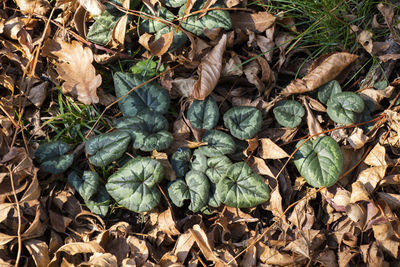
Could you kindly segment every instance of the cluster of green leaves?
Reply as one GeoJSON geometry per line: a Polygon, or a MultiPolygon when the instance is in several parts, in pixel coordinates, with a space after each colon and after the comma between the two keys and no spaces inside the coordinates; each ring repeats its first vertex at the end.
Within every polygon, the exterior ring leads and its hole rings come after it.
{"type": "Polygon", "coordinates": [[[260,129],[262,120],[260,111],[252,107],[242,106],[230,108],[223,116],[224,124],[230,131],[231,135],[218,130],[213,130],[219,119],[219,111],[215,100],[210,96],[203,100],[195,100],[189,108],[187,113],[187,117],[193,127],[206,130],[202,138],[203,143],[207,141],[207,145],[197,148],[192,155],[190,150],[186,148],[180,148],[171,156],[171,164],[178,178],[170,183],[168,187],[168,193],[173,203],[179,207],[183,206],[186,199],[190,202],[189,209],[195,211],[207,210],[207,206],[218,207],[222,203],[229,206],[239,208],[252,207],[269,200],[269,189],[261,176],[252,172],[249,166],[243,162],[233,163],[228,156],[236,152],[236,143],[233,136],[241,140],[252,138],[260,129]]]}
{"type": "MultiPolygon", "coordinates": [[[[171,52],[182,46],[187,40],[187,36],[183,31],[178,28],[182,27],[185,30],[199,36],[203,36],[204,29],[224,28],[228,30],[232,27],[229,12],[222,10],[213,10],[209,11],[203,16],[199,18],[197,14],[187,17],[183,20],[180,18],[185,15],[186,5],[186,1],[164,1],[162,6],[160,1],[154,6],[154,10],[150,10],[145,4],[141,10],[144,14],[139,17],[138,24],[141,31],[155,35],[155,41],[163,35],[169,32],[173,31],[173,40],[169,50],[171,52]],[[172,13],[179,7],[177,14],[172,13]],[[180,27],[177,26],[180,22],[180,27]]],[[[124,14],[121,10],[110,4],[106,4],[106,10],[99,16],[95,17],[95,21],[89,29],[87,36],[90,41],[103,45],[105,45],[110,42],[114,28],[124,14]]],[[[190,11],[195,13],[203,8],[207,1],[197,1],[190,11]]],[[[116,5],[122,6],[122,0],[113,0],[112,3],[116,5]]],[[[138,5],[138,1],[131,1],[130,8],[132,9],[138,5]]],[[[213,8],[226,6],[218,2],[211,6],[213,8]]],[[[128,17],[127,23],[131,23],[131,16],[128,17]]]]}

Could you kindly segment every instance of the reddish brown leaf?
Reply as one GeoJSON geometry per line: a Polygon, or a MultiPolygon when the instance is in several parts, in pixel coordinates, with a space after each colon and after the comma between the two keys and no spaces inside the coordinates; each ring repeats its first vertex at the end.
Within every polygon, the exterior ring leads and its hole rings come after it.
{"type": "Polygon", "coordinates": [[[269,13],[265,11],[260,11],[262,12],[254,13],[243,12],[233,13],[231,15],[233,28],[238,28],[244,30],[248,30],[262,32],[271,27],[275,22],[275,16],[274,16],[269,13]]]}
{"type": "Polygon", "coordinates": [[[198,68],[197,72],[199,76],[198,80],[195,84],[191,95],[194,99],[203,100],[212,92],[217,84],[221,74],[222,66],[222,61],[224,52],[225,52],[227,40],[227,36],[228,35],[224,34],[216,46],[202,59],[201,63],[198,68]]]}

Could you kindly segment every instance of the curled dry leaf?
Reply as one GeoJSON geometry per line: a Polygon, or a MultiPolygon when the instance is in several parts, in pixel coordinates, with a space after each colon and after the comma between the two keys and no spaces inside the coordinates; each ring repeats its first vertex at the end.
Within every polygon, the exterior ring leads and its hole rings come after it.
{"type": "Polygon", "coordinates": [[[275,22],[275,16],[274,16],[269,13],[265,11],[261,11],[263,12],[253,13],[243,12],[233,13],[231,14],[232,24],[233,28],[238,28],[244,30],[248,30],[262,32],[271,27],[275,22]]]}
{"type": "Polygon", "coordinates": [[[307,123],[310,135],[315,135],[313,138],[314,139],[318,138],[318,136],[323,136],[323,129],[318,121],[315,117],[309,106],[309,104],[306,99],[308,98],[303,97],[302,100],[307,112],[307,123]],[[316,135],[318,133],[322,133],[318,135],[316,135]]]}
{"type": "Polygon", "coordinates": [[[191,96],[195,99],[200,100],[204,100],[207,96],[211,94],[217,84],[221,74],[222,66],[222,61],[224,52],[225,52],[227,40],[227,36],[225,33],[221,38],[216,46],[204,57],[199,66],[197,71],[199,76],[197,81],[194,86],[191,96]]]}
{"type": "Polygon", "coordinates": [[[301,79],[297,79],[291,82],[287,87],[282,90],[281,94],[288,95],[299,93],[303,93],[312,91],[323,85],[328,82],[336,78],[341,72],[358,58],[358,55],[351,54],[346,52],[340,52],[338,53],[334,53],[326,58],[316,67],[304,77],[301,79]]]}
{"type": "Polygon", "coordinates": [[[152,55],[156,56],[160,56],[166,53],[171,45],[173,40],[173,30],[162,35],[161,37],[156,40],[152,40],[153,35],[146,33],[142,34],[139,40],[139,43],[152,53],[152,55]]]}
{"type": "Polygon", "coordinates": [[[352,147],[352,148],[356,150],[361,148],[364,147],[365,143],[369,140],[368,136],[364,135],[363,130],[360,128],[356,127],[353,132],[347,139],[347,140],[352,147]]]}
{"type": "Polygon", "coordinates": [[[45,15],[47,12],[51,7],[50,3],[46,0],[15,0],[16,3],[20,9],[22,13],[26,15],[34,13],[40,15],[45,15]]]}
{"type": "Polygon", "coordinates": [[[205,232],[199,224],[195,224],[189,231],[192,235],[201,251],[206,259],[213,262],[217,263],[219,262],[224,263],[224,261],[220,258],[215,255],[213,247],[212,247],[209,239],[205,232]]]}
{"type": "Polygon", "coordinates": [[[365,158],[364,163],[365,163],[371,166],[387,166],[386,157],[386,151],[385,147],[378,143],[377,143],[374,148],[370,151],[367,157],[365,158]]]}
{"type": "Polygon", "coordinates": [[[78,0],[79,3],[88,11],[93,15],[101,15],[104,10],[105,10],[105,6],[98,0],[78,0]]]}
{"type": "Polygon", "coordinates": [[[78,96],[78,100],[87,105],[98,103],[99,99],[96,92],[97,88],[101,85],[102,80],[101,76],[96,74],[94,66],[92,65],[93,57],[92,51],[87,47],[84,48],[79,42],[73,40],[71,44],[58,39],[56,40],[47,40],[43,46],[42,55],[46,57],[51,56],[57,58],[56,69],[61,79],[65,80],[62,86],[63,93],[70,93],[78,96]]]}

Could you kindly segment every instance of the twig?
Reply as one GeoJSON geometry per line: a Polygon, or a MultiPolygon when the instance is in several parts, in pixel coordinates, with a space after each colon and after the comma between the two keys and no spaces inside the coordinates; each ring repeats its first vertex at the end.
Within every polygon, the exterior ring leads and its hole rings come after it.
{"type": "Polygon", "coordinates": [[[21,215],[19,203],[16,193],[14,185],[13,176],[11,169],[7,166],[7,168],[9,171],[9,173],[11,184],[12,189],[16,204],[17,209],[18,223],[17,233],[18,243],[18,248],[17,255],[15,263],[15,266],[17,267],[19,266],[19,262],[21,255],[22,246],[21,233],[21,225],[22,227],[21,219],[21,215]]]}

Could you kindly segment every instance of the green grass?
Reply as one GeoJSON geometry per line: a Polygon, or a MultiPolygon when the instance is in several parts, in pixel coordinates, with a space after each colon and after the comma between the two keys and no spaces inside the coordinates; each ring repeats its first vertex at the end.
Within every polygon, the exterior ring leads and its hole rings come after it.
{"type": "MultiPolygon", "coordinates": [[[[93,126],[100,115],[100,112],[93,106],[88,106],[76,101],[71,97],[63,95],[59,90],[57,98],[57,108],[51,109],[57,110],[57,114],[53,117],[44,119],[43,125],[46,125],[54,131],[55,135],[53,133],[51,140],[54,141],[60,139],[71,144],[78,144],[86,140],[85,135],[93,126]]],[[[106,131],[111,128],[109,121],[105,118],[101,118],[99,124],[94,130],[95,133],[99,134],[106,131]]],[[[44,110],[42,114],[52,114],[48,110],[44,110]]]]}
{"type": "Polygon", "coordinates": [[[260,0],[248,3],[249,9],[258,6],[275,15],[279,14],[280,18],[294,18],[294,25],[277,24],[288,32],[292,26],[296,26],[298,32],[291,32],[295,36],[289,47],[291,51],[298,49],[307,48],[312,54],[304,61],[312,60],[323,54],[329,53],[335,51],[345,51],[353,53],[361,47],[357,41],[357,35],[351,33],[350,26],[355,25],[362,30],[372,30],[375,38],[382,41],[383,37],[390,32],[386,29],[381,30],[372,29],[372,21],[375,14],[380,14],[376,7],[379,2],[368,0],[364,1],[350,0],[323,0],[319,1],[315,0],[281,0],[265,1],[260,0]]]}

